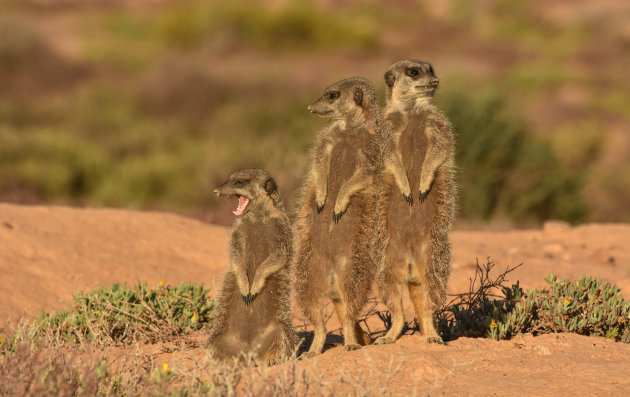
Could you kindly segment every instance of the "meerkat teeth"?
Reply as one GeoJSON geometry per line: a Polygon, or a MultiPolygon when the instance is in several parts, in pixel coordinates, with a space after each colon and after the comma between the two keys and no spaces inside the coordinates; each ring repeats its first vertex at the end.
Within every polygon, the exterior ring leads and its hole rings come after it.
{"type": "Polygon", "coordinates": [[[232,211],[233,214],[237,216],[242,216],[245,211],[248,205],[250,200],[246,197],[241,195],[238,196],[239,201],[238,208],[234,211],[232,211]]]}

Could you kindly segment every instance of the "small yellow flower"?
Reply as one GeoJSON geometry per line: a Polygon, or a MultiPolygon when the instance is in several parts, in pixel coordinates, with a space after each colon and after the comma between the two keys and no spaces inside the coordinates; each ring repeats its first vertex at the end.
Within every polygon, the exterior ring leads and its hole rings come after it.
{"type": "Polygon", "coordinates": [[[498,311],[498,310],[497,306],[494,306],[493,309],[494,312],[498,311]]]}
{"type": "Polygon", "coordinates": [[[205,384],[206,382],[207,384],[207,378],[203,377],[201,380],[201,382],[205,384]]]}
{"type": "Polygon", "coordinates": [[[493,319],[492,318],[490,325],[491,329],[492,327],[496,327],[498,326],[495,320],[493,319]]]}
{"type": "Polygon", "coordinates": [[[163,367],[163,372],[166,372],[164,373],[168,372],[168,363],[163,363],[162,369],[163,367]]]}
{"type": "Polygon", "coordinates": [[[163,280],[160,278],[158,282],[159,284],[159,286],[163,286],[163,280]]]}
{"type": "Polygon", "coordinates": [[[195,311],[192,316],[191,320],[194,324],[197,320],[197,314],[195,311]]]}
{"type": "Polygon", "coordinates": [[[564,304],[566,305],[570,304],[572,300],[572,298],[571,297],[567,297],[566,299],[565,297],[564,304]]]}

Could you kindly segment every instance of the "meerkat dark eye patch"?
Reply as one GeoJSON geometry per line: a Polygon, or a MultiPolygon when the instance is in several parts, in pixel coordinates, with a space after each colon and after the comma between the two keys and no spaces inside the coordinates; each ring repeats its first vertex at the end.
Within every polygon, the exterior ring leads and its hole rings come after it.
{"type": "Polygon", "coordinates": [[[395,81],[395,77],[393,73],[394,72],[388,71],[385,74],[385,81],[387,86],[391,88],[392,87],[393,87],[395,81]]]}
{"type": "Polygon", "coordinates": [[[233,186],[242,186],[247,183],[249,182],[249,180],[241,179],[237,179],[232,182],[233,186]]]}
{"type": "Polygon", "coordinates": [[[264,183],[264,188],[267,193],[267,194],[271,194],[277,191],[277,187],[276,183],[274,179],[270,177],[264,183]]]}
{"type": "Polygon", "coordinates": [[[336,91],[332,91],[324,95],[328,98],[328,99],[332,101],[338,99],[340,95],[340,93],[336,91]]]}
{"type": "Polygon", "coordinates": [[[429,65],[429,71],[434,77],[435,75],[435,73],[433,68],[432,65],[429,64],[428,67],[429,65]]]}
{"type": "Polygon", "coordinates": [[[359,88],[356,88],[354,92],[354,100],[357,106],[362,106],[363,95],[363,91],[359,88]]]}
{"type": "Polygon", "coordinates": [[[415,79],[416,78],[422,74],[422,72],[420,68],[416,67],[411,67],[413,68],[407,68],[405,74],[406,72],[406,75],[415,79]]]}

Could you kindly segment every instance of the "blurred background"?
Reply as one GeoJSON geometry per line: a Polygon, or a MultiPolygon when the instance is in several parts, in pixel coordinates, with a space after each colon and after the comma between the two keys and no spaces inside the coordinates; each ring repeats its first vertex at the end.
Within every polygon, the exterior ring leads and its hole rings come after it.
{"type": "Polygon", "coordinates": [[[383,72],[394,61],[409,58],[431,61],[442,83],[434,102],[450,117],[457,135],[460,194],[457,227],[533,226],[548,218],[576,222],[630,221],[630,1],[624,0],[503,0],[455,0],[435,2],[396,1],[272,0],[263,1],[161,0],[0,0],[0,201],[27,204],[37,203],[168,211],[220,224],[231,224],[234,201],[215,199],[211,190],[237,168],[266,168],[277,180],[288,208],[293,209],[295,192],[306,167],[307,153],[316,134],[327,123],[305,110],[329,84],[356,74],[371,79],[384,103],[383,72]]]}

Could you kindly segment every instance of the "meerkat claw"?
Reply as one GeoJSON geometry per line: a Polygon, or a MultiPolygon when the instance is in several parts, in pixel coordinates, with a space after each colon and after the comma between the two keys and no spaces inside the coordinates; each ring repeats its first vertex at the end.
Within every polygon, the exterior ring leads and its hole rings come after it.
{"type": "Polygon", "coordinates": [[[248,305],[248,297],[249,293],[248,295],[242,295],[243,302],[247,305],[248,305]]]}
{"type": "Polygon", "coordinates": [[[250,303],[257,297],[259,293],[254,293],[256,294],[251,294],[247,295],[249,296],[249,301],[250,303]]]}
{"type": "Polygon", "coordinates": [[[324,204],[321,205],[321,207],[318,203],[317,205],[316,203],[317,211],[318,214],[322,212],[324,208],[324,204]]]}
{"type": "Polygon", "coordinates": [[[427,191],[422,192],[421,190],[419,193],[419,198],[421,202],[424,202],[429,193],[428,189],[427,191]]]}
{"type": "Polygon", "coordinates": [[[403,196],[407,203],[411,206],[413,203],[413,196],[411,194],[407,195],[403,193],[403,196]]]}
{"type": "Polygon", "coordinates": [[[341,218],[345,212],[346,211],[341,211],[343,212],[335,213],[333,215],[333,219],[335,223],[338,223],[341,218]]]}

